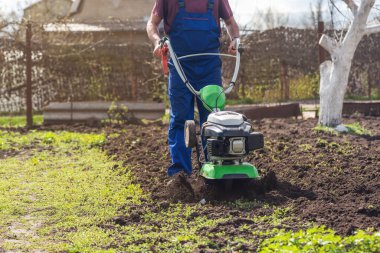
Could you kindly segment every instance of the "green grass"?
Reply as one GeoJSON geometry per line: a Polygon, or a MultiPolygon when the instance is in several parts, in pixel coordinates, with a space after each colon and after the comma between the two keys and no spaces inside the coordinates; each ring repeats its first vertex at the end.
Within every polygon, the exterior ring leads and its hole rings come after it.
{"type": "MultiPolygon", "coordinates": [[[[345,124],[344,126],[348,129],[348,133],[350,134],[362,136],[365,135],[370,135],[371,137],[372,133],[368,130],[366,129],[359,123],[355,123],[351,124],[345,124]]],[[[318,132],[322,132],[333,135],[337,135],[341,134],[341,133],[335,130],[335,128],[319,125],[315,127],[314,128],[313,130],[318,132]]]]}
{"type": "Polygon", "coordinates": [[[22,152],[15,157],[1,160],[2,165],[0,169],[0,232],[0,249],[19,251],[39,250],[52,251],[72,251],[89,252],[99,250],[111,244],[114,240],[100,226],[123,210],[127,210],[129,205],[140,203],[140,198],[144,196],[139,186],[131,183],[131,176],[127,169],[105,155],[99,148],[105,140],[104,135],[86,134],[80,134],[65,132],[54,133],[50,132],[32,132],[26,135],[12,133],[8,134],[1,132],[0,143],[10,143],[2,146],[4,151],[22,152]],[[33,149],[27,150],[21,148],[33,144],[33,149]]]}
{"type": "Polygon", "coordinates": [[[351,100],[367,101],[370,100],[380,100],[380,90],[373,90],[373,92],[369,98],[368,94],[367,96],[361,95],[363,96],[359,96],[355,94],[346,94],[345,98],[351,100]]]}
{"type": "Polygon", "coordinates": [[[371,137],[372,133],[368,130],[364,128],[364,127],[359,124],[361,123],[352,123],[354,124],[350,124],[344,125],[348,128],[349,132],[349,133],[361,136],[364,135],[370,135],[371,137]]]}
{"type": "Polygon", "coordinates": [[[148,209],[141,214],[140,218],[142,222],[138,225],[133,223],[119,228],[116,237],[124,244],[122,249],[126,252],[148,252],[154,247],[157,252],[192,252],[201,245],[208,245],[215,244],[211,236],[204,236],[198,231],[215,226],[219,223],[224,222],[232,218],[228,215],[222,218],[214,219],[210,219],[203,215],[199,215],[198,210],[203,207],[199,205],[192,206],[180,204],[173,204],[166,208],[162,209],[157,212],[148,209]]]}
{"type": "Polygon", "coordinates": [[[318,125],[312,129],[317,132],[321,132],[333,135],[339,135],[339,131],[338,133],[334,128],[320,125],[318,125]]]}
{"type": "Polygon", "coordinates": [[[301,230],[297,232],[280,230],[276,234],[276,235],[263,241],[258,251],[263,253],[276,252],[290,252],[294,253],[321,252],[352,253],[357,253],[380,252],[380,232],[375,233],[371,232],[358,231],[355,235],[344,237],[339,236],[333,231],[322,226],[323,227],[314,227],[305,231],[301,230]]]}
{"type": "MultiPolygon", "coordinates": [[[[0,116],[0,127],[22,127],[26,126],[26,117],[24,116],[0,116]]],[[[33,118],[34,125],[42,125],[43,123],[43,116],[41,115],[34,115],[33,118]]]]}

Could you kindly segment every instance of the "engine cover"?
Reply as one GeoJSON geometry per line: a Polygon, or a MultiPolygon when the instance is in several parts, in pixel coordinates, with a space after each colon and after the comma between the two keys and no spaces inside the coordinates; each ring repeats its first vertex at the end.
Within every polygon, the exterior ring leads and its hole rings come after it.
{"type": "Polygon", "coordinates": [[[225,111],[220,111],[222,112],[211,113],[209,116],[207,121],[211,123],[214,123],[219,125],[230,126],[237,126],[243,124],[245,120],[245,117],[241,114],[235,112],[225,111]]]}
{"type": "Polygon", "coordinates": [[[262,134],[257,132],[252,132],[252,127],[245,116],[235,112],[224,111],[222,112],[216,112],[209,115],[207,122],[204,123],[201,130],[201,134],[206,141],[208,157],[210,161],[231,160],[229,161],[237,160],[241,160],[244,156],[248,155],[250,151],[257,149],[263,148],[264,144],[264,139],[262,134]]]}

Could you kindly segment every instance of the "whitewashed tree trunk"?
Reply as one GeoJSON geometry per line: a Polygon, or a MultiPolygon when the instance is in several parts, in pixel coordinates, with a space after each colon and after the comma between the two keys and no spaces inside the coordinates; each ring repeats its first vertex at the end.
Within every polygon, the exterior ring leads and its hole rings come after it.
{"type": "Polygon", "coordinates": [[[319,124],[326,126],[335,126],[341,124],[342,113],[344,96],[347,85],[349,73],[349,69],[342,64],[337,63],[335,64],[330,61],[327,61],[321,65],[320,69],[321,73],[320,90],[320,111],[319,124]]]}
{"type": "Polygon", "coordinates": [[[320,69],[321,78],[320,83],[320,110],[319,125],[334,127],[342,123],[342,113],[344,97],[347,87],[353,57],[359,43],[364,35],[373,33],[380,32],[380,25],[371,26],[367,26],[367,21],[370,11],[376,0],[362,0],[359,6],[352,0],[343,0],[351,10],[354,16],[354,19],[343,41],[339,42],[325,35],[323,35],[319,43],[323,47],[331,54],[331,60],[321,64],[320,69]]]}

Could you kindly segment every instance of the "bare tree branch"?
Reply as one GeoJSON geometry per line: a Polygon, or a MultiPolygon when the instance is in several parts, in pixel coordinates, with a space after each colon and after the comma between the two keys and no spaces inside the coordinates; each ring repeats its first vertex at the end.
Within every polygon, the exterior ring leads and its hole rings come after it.
{"type": "MultiPolygon", "coordinates": [[[[331,4],[331,15],[333,15],[333,9],[335,8],[344,18],[348,20],[349,19],[337,6],[334,1],[335,0],[331,0],[329,1],[331,4]]],[[[344,1],[346,0],[342,0],[344,1]]]]}
{"type": "Polygon", "coordinates": [[[338,44],[337,41],[328,36],[324,34],[321,38],[319,42],[319,44],[331,54],[333,54],[336,50],[338,48],[338,44]]]}
{"type": "Polygon", "coordinates": [[[367,35],[376,33],[380,33],[380,24],[375,25],[367,26],[365,33],[367,35]]]}
{"type": "Polygon", "coordinates": [[[358,9],[358,5],[352,0],[342,0],[345,2],[352,12],[354,16],[357,14],[358,9]]]}
{"type": "Polygon", "coordinates": [[[315,29],[319,28],[318,27],[318,22],[323,20],[323,12],[322,7],[323,9],[323,4],[324,0],[317,0],[317,2],[313,4],[310,4],[310,12],[309,16],[304,16],[304,17],[301,21],[304,27],[309,28],[307,27],[312,27],[315,29]]]}
{"type": "Polygon", "coordinates": [[[356,49],[356,47],[354,48],[349,45],[354,44],[358,44],[359,42],[362,38],[366,31],[366,25],[368,18],[368,16],[374,4],[375,0],[362,0],[356,15],[352,22],[352,23],[347,33],[343,42],[342,47],[356,49]]]}

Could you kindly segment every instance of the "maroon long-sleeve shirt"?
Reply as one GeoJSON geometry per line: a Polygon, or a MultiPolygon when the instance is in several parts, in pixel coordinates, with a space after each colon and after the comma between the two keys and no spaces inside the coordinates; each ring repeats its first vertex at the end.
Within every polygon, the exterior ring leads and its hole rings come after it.
{"type": "MultiPolygon", "coordinates": [[[[169,34],[171,25],[179,9],[178,0],[156,0],[155,4],[152,11],[152,14],[161,18],[165,20],[164,25],[165,34],[169,34]]],[[[228,0],[214,0],[214,4],[213,15],[220,28],[220,19],[226,20],[233,16],[233,13],[229,4],[228,0]]],[[[185,0],[186,12],[202,13],[207,12],[207,6],[208,0],[185,0]]]]}

